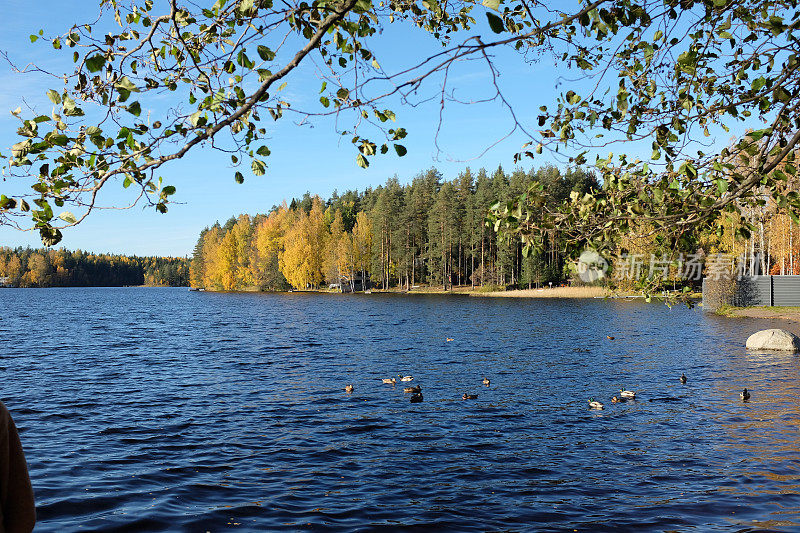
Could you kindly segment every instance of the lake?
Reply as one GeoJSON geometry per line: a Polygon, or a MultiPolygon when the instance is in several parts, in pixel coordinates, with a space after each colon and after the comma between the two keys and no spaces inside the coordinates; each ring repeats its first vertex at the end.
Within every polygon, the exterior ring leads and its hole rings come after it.
{"type": "Polygon", "coordinates": [[[767,327],[799,328],[779,321],[723,318],[690,309],[636,301],[499,299],[421,295],[217,294],[165,288],[89,288],[85,289],[5,289],[0,292],[3,385],[0,394],[19,426],[37,499],[39,531],[99,530],[118,531],[322,530],[431,529],[464,531],[777,530],[800,529],[800,356],[748,353],[743,347],[748,334],[767,327]],[[424,402],[411,404],[402,384],[383,385],[380,378],[411,374],[424,393],[424,402]],[[622,386],[637,391],[637,400],[613,405],[610,399],[622,386]],[[588,410],[590,396],[606,403],[603,411],[588,410]],[[753,393],[748,404],[738,398],[743,386],[753,393]],[[475,400],[461,400],[465,392],[479,395],[475,400]]]}

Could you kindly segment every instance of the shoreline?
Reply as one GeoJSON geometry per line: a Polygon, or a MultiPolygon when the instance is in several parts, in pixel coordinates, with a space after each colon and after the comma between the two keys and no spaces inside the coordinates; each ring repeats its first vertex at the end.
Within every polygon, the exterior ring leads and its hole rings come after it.
{"type": "Polygon", "coordinates": [[[765,306],[759,307],[723,307],[715,311],[717,315],[733,318],[779,319],[800,322],[800,307],[765,306]]]}
{"type": "MultiPolygon", "coordinates": [[[[473,290],[470,286],[461,286],[446,290],[435,287],[419,287],[408,291],[398,288],[386,290],[372,289],[370,293],[357,292],[345,294],[356,294],[361,295],[378,294],[415,295],[444,295],[497,298],[603,298],[609,297],[624,298],[640,298],[640,295],[615,294],[611,290],[601,287],[559,287],[535,289],[521,289],[501,291],[494,291],[482,290],[477,287],[473,290]]],[[[344,294],[337,291],[323,289],[321,290],[296,290],[291,292],[302,293],[333,294],[344,294]]],[[[276,291],[276,293],[288,293],[288,291],[276,291]]],[[[253,292],[251,291],[231,291],[235,292],[253,292]]]]}
{"type": "Polygon", "coordinates": [[[514,298],[605,298],[615,296],[612,291],[603,287],[597,287],[587,286],[585,287],[559,287],[535,289],[520,289],[508,291],[476,292],[470,292],[470,296],[481,297],[514,298]]]}

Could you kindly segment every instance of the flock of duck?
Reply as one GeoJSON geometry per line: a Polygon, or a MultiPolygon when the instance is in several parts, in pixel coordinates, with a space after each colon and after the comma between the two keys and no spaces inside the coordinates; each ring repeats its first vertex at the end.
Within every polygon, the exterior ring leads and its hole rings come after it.
{"type": "MultiPolygon", "coordinates": [[[[404,387],[403,392],[413,394],[410,398],[410,403],[418,403],[423,401],[423,396],[420,385],[404,387]]],[[[399,374],[396,378],[382,378],[382,383],[394,386],[398,382],[398,378],[400,382],[410,382],[414,380],[413,376],[399,374]]],[[[465,392],[462,396],[462,399],[467,400],[477,399],[478,395],[465,392]]],[[[351,393],[355,390],[353,384],[347,384],[344,389],[347,394],[351,393]]],[[[491,383],[490,379],[483,377],[482,384],[488,387],[491,383]]]]}
{"type": "MultiPolygon", "coordinates": [[[[613,396],[610,402],[614,403],[625,402],[629,400],[635,400],[636,396],[636,391],[626,390],[623,386],[620,390],[619,396],[613,396]]],[[[603,403],[596,401],[593,397],[588,400],[590,409],[602,410],[604,407],[603,403]]],[[[747,388],[744,388],[740,395],[741,400],[746,402],[750,399],[751,395],[747,388]]],[[[681,384],[687,384],[687,378],[683,372],[680,378],[681,384]]],[[[613,339],[613,336],[608,338],[613,339]]]]}
{"type": "MultiPolygon", "coordinates": [[[[621,386],[618,396],[612,396],[611,403],[618,403],[636,399],[636,391],[628,390],[621,386]]],[[[404,387],[403,392],[413,394],[410,398],[410,403],[418,403],[423,401],[423,396],[420,385],[404,387]]],[[[394,386],[398,382],[398,378],[400,382],[410,382],[414,380],[413,376],[398,374],[397,378],[382,378],[382,383],[394,386]]],[[[600,410],[604,409],[603,403],[592,398],[588,400],[590,409],[600,410]]],[[[744,388],[740,395],[741,400],[746,402],[750,399],[751,395],[747,388],[744,388]]],[[[477,399],[478,395],[465,392],[461,399],[468,400],[477,399]]],[[[354,385],[349,384],[345,386],[345,392],[349,394],[354,392],[354,385]]],[[[682,385],[687,383],[687,378],[683,372],[679,378],[682,385]]],[[[483,377],[482,384],[488,387],[491,382],[489,378],[483,377]]],[[[607,340],[615,340],[614,336],[606,335],[607,340]]],[[[453,338],[446,338],[449,343],[453,338]]]]}

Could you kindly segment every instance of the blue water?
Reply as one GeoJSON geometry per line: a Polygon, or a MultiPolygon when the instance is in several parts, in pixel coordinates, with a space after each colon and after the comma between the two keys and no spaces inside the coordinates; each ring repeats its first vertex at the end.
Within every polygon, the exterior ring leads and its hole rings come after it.
{"type": "Polygon", "coordinates": [[[190,293],[184,289],[121,288],[117,289],[6,289],[0,291],[0,370],[4,376],[0,394],[19,426],[37,499],[38,531],[102,530],[111,531],[331,530],[432,529],[463,531],[780,530],[800,530],[800,356],[749,353],[742,347],[750,332],[777,325],[798,331],[797,325],[763,320],[719,318],[696,310],[635,301],[494,299],[432,296],[190,293]],[[411,373],[425,394],[423,403],[411,404],[401,385],[383,385],[379,378],[411,373]],[[637,391],[637,401],[611,405],[610,398],[622,386],[637,391]],[[603,412],[586,408],[589,396],[605,402],[603,412]],[[743,386],[753,391],[749,404],[738,399],[743,386]],[[464,391],[479,395],[477,400],[460,400],[464,391]],[[343,392],[348,382],[356,386],[353,395],[343,392]]]}

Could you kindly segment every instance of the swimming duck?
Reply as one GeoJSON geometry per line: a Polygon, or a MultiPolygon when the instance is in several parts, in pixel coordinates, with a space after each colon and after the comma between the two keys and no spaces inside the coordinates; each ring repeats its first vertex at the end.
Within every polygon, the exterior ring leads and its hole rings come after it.
{"type": "Polygon", "coordinates": [[[400,377],[400,381],[403,382],[409,382],[414,380],[413,376],[405,376],[399,375],[400,377]]]}
{"type": "Polygon", "coordinates": [[[382,381],[382,383],[387,384],[396,384],[396,379],[394,378],[383,378],[382,381]]]}
{"type": "Polygon", "coordinates": [[[476,394],[472,394],[464,393],[462,397],[462,399],[466,400],[477,399],[478,397],[478,395],[476,394]]]}
{"type": "Polygon", "coordinates": [[[635,399],[635,395],[636,395],[635,391],[633,391],[625,390],[624,387],[620,389],[620,397],[623,399],[635,399]]]}
{"type": "Polygon", "coordinates": [[[447,343],[448,342],[451,342],[455,340],[452,338],[446,338],[447,343]]]}
{"type": "Polygon", "coordinates": [[[351,384],[349,384],[345,386],[345,391],[348,393],[352,393],[354,390],[354,386],[351,384]]]}
{"type": "Polygon", "coordinates": [[[423,401],[423,396],[421,392],[415,394],[410,398],[410,402],[413,403],[418,403],[423,401]]]}
{"type": "Polygon", "coordinates": [[[588,400],[590,409],[593,409],[602,410],[604,406],[601,402],[593,400],[595,398],[591,398],[588,400]]]}
{"type": "Polygon", "coordinates": [[[613,340],[616,338],[613,336],[608,335],[605,337],[609,340],[613,340]]]}
{"type": "Polygon", "coordinates": [[[419,393],[421,392],[421,388],[418,384],[417,386],[409,387],[405,387],[404,389],[404,393],[419,393]]]}
{"type": "Polygon", "coordinates": [[[614,403],[617,403],[621,401],[617,396],[613,396],[611,400],[613,404],[614,403]]]}
{"type": "Polygon", "coordinates": [[[491,383],[489,378],[484,377],[482,381],[482,382],[485,386],[489,386],[490,384],[491,383]]]}
{"type": "Polygon", "coordinates": [[[745,401],[749,400],[751,395],[750,394],[749,392],[745,387],[742,392],[740,394],[741,399],[744,401],[745,401]]]}
{"type": "Polygon", "coordinates": [[[682,384],[686,384],[687,380],[686,376],[682,372],[681,378],[680,376],[680,381],[682,384]]]}

